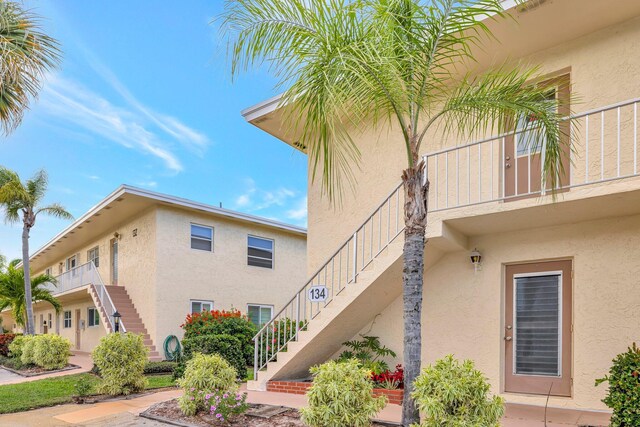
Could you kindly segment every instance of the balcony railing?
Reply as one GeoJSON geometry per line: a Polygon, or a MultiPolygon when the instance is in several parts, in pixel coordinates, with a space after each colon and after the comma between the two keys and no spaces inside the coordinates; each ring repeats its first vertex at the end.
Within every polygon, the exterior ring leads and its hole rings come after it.
{"type": "MultiPolygon", "coordinates": [[[[429,212],[434,212],[492,202],[504,201],[545,194],[552,189],[539,171],[544,160],[544,144],[539,144],[541,149],[536,152],[536,143],[518,144],[519,138],[527,138],[525,132],[517,131],[438,151],[424,156],[427,165],[426,174],[430,182],[429,212]]],[[[354,233],[277,313],[255,334],[254,378],[292,341],[297,341],[299,332],[331,302],[334,296],[356,281],[359,275],[404,229],[403,211],[404,195],[400,183],[354,233]],[[314,303],[310,297],[311,288],[318,285],[326,286],[326,300],[314,303]]],[[[563,120],[563,129],[569,141],[562,176],[555,189],[565,191],[571,188],[611,181],[638,175],[637,148],[637,111],[639,98],[570,116],[563,120]]]]}
{"type": "MultiPolygon", "coordinates": [[[[106,317],[111,327],[111,331],[114,331],[114,325],[113,314],[117,311],[104,284],[98,270],[93,261],[89,262],[74,268],[56,277],[56,285],[48,284],[47,288],[51,290],[54,295],[62,293],[85,286],[92,285],[96,293],[106,317]]],[[[120,322],[120,328],[124,333],[126,330],[122,322],[120,322]]]]}
{"type": "MultiPolygon", "coordinates": [[[[533,143],[525,131],[517,131],[434,152],[424,156],[427,166],[427,176],[430,182],[429,212],[433,212],[496,201],[501,201],[545,194],[552,190],[549,182],[541,172],[541,166],[545,161],[545,142],[533,143]]],[[[566,153],[556,190],[565,191],[569,189],[597,183],[602,183],[638,175],[638,160],[637,151],[638,135],[637,122],[638,98],[573,115],[563,120],[566,153]]]]}

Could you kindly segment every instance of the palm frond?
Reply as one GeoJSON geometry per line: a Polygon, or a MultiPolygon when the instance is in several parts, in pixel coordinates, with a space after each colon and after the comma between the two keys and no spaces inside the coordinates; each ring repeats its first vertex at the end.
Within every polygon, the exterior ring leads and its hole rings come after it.
{"type": "Polygon", "coordinates": [[[25,9],[22,3],[13,1],[4,0],[0,2],[0,128],[5,135],[11,133],[21,122],[24,112],[29,106],[31,98],[37,97],[46,73],[57,66],[60,60],[60,54],[59,45],[57,41],[44,33],[40,24],[40,18],[31,12],[25,9]]]}
{"type": "Polygon", "coordinates": [[[25,187],[32,201],[34,206],[40,202],[46,193],[48,185],[48,177],[47,173],[43,168],[35,173],[33,177],[32,177],[26,181],[25,187]]]}
{"type": "Polygon", "coordinates": [[[51,216],[62,219],[73,219],[73,215],[66,210],[61,204],[57,203],[52,204],[38,209],[35,212],[37,216],[40,213],[44,213],[51,216]]]}

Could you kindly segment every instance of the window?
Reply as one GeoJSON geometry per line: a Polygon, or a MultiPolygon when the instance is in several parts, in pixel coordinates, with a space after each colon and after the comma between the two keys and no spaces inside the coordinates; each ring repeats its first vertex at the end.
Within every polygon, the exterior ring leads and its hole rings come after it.
{"type": "Polygon", "coordinates": [[[74,255],[66,260],[66,270],[68,271],[73,271],[73,272],[74,276],[75,274],[77,272],[72,270],[75,269],[76,266],[77,268],[77,255],[74,255]]]}
{"type": "Polygon", "coordinates": [[[249,304],[248,307],[248,317],[255,325],[259,327],[263,325],[268,322],[272,318],[273,306],[249,304]]]}
{"type": "Polygon", "coordinates": [[[211,252],[213,249],[213,228],[211,227],[196,225],[191,223],[191,248],[199,250],[207,251],[211,252]]]}
{"type": "Polygon", "coordinates": [[[51,274],[51,268],[48,268],[45,270],[45,274],[50,276],[51,274]]]}
{"type": "Polygon", "coordinates": [[[63,323],[63,327],[66,328],[71,328],[72,326],[72,324],[71,311],[64,311],[63,323]]]}
{"type": "Polygon", "coordinates": [[[58,274],[61,275],[63,274],[63,267],[64,265],[61,261],[58,266],[58,274]]]}
{"type": "Polygon", "coordinates": [[[209,311],[213,310],[213,301],[212,301],[191,300],[191,313],[197,313],[202,312],[209,311]]]}
{"type": "Polygon", "coordinates": [[[89,250],[87,256],[88,262],[94,261],[93,262],[95,266],[95,267],[99,267],[99,247],[96,246],[96,247],[89,250]]]}
{"type": "Polygon", "coordinates": [[[261,238],[253,236],[248,236],[248,265],[266,268],[273,268],[273,255],[274,241],[270,239],[261,238]]]}
{"type": "MultiPolygon", "coordinates": [[[[517,155],[522,156],[540,152],[543,146],[543,141],[538,140],[539,135],[539,131],[536,127],[536,117],[533,115],[518,118],[517,129],[526,129],[516,136],[517,140],[517,155]]],[[[556,90],[552,90],[545,96],[546,100],[556,100],[556,90]]],[[[553,108],[549,111],[553,112],[553,108]]]]}
{"type": "Polygon", "coordinates": [[[88,321],[88,327],[97,326],[100,324],[100,317],[99,312],[96,307],[91,307],[89,308],[88,309],[88,313],[87,317],[88,321]]]}

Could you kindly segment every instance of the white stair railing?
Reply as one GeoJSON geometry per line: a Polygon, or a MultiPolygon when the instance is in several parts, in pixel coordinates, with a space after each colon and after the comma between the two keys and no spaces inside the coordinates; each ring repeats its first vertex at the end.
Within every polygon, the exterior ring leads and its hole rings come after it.
{"type": "MultiPolygon", "coordinates": [[[[545,195],[550,189],[535,163],[544,163],[544,141],[536,153],[536,143],[521,144],[518,151],[518,139],[527,137],[523,130],[513,132],[434,152],[423,156],[426,163],[426,176],[430,181],[429,213],[485,203],[545,195]]],[[[358,276],[404,229],[403,210],[404,196],[400,183],[353,234],[285,305],[269,322],[265,323],[254,337],[254,377],[292,341],[296,341],[301,330],[348,285],[357,281],[358,276]],[[308,295],[313,286],[326,286],[326,301],[314,303],[308,295]]],[[[569,170],[557,185],[556,190],[565,191],[572,188],[638,176],[638,105],[640,97],[567,117],[563,120],[567,137],[571,143],[569,164],[563,166],[569,170]]]]}

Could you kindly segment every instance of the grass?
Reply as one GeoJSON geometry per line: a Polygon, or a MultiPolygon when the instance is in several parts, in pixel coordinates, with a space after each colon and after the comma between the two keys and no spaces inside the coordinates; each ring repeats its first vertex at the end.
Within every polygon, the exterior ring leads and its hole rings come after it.
{"type": "Polygon", "coordinates": [[[249,366],[245,369],[247,369],[247,372],[246,381],[252,381],[254,378],[254,368],[249,366]]]}
{"type": "MultiPolygon", "coordinates": [[[[82,378],[86,378],[92,384],[93,388],[90,393],[96,393],[95,389],[101,380],[92,374],[84,373],[63,376],[15,384],[4,385],[0,386],[0,413],[10,413],[17,412],[71,402],[75,393],[75,383],[82,378]]],[[[149,382],[147,389],[155,389],[174,385],[172,377],[169,373],[169,375],[156,375],[147,377],[149,382]]]]}

